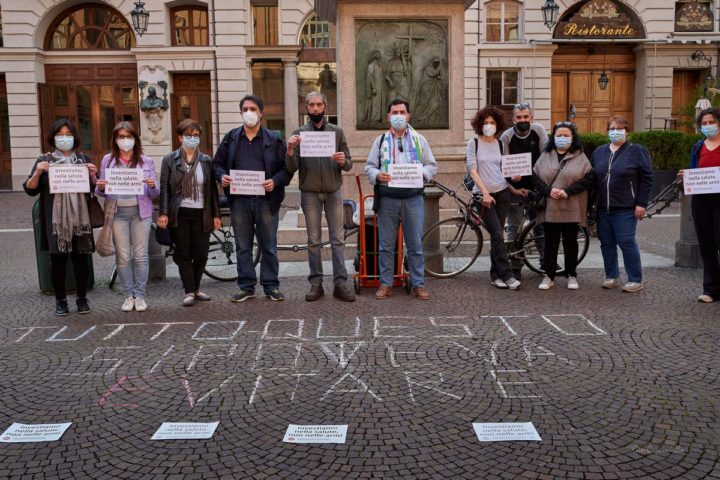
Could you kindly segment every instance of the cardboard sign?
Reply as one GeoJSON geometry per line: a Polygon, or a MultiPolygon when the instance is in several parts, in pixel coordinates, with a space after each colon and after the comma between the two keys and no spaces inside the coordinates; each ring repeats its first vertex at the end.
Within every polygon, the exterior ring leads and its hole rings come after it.
{"type": "Polygon", "coordinates": [[[115,195],[144,195],[144,174],[141,169],[129,168],[110,168],[105,170],[105,177],[107,181],[105,193],[115,195]]]}
{"type": "Polygon", "coordinates": [[[336,136],[335,132],[312,132],[300,131],[300,157],[330,157],[335,151],[336,136]]]}
{"type": "Polygon", "coordinates": [[[151,440],[171,440],[194,439],[208,439],[212,437],[220,422],[204,423],[168,422],[163,422],[159,428],[151,438],[151,440]]]}
{"type": "Polygon", "coordinates": [[[706,168],[685,169],[683,173],[684,193],[687,195],[715,193],[720,193],[720,167],[710,167],[706,168]]]}
{"type": "Polygon", "coordinates": [[[230,175],[232,178],[232,182],[230,186],[230,194],[237,195],[265,195],[266,193],[262,184],[265,180],[265,171],[230,170],[230,175]]]}
{"type": "Polygon", "coordinates": [[[86,193],[90,192],[89,175],[87,168],[83,165],[51,164],[48,170],[50,190],[50,194],[63,193],[86,193]]]}
{"type": "Polygon", "coordinates": [[[0,435],[0,443],[16,443],[37,442],[56,441],[60,439],[72,422],[57,424],[28,424],[14,423],[0,435]]]}
{"type": "Polygon", "coordinates": [[[388,169],[391,179],[388,183],[388,187],[403,188],[423,188],[424,184],[422,164],[417,163],[415,164],[390,164],[388,169]]]}
{"type": "Polygon", "coordinates": [[[291,425],[288,426],[283,442],[290,443],[345,443],[347,429],[347,425],[291,425]]]}
{"type": "Polygon", "coordinates": [[[532,160],[531,153],[521,153],[523,154],[505,155],[502,156],[502,174],[504,177],[525,176],[532,175],[532,160]]]}
{"type": "Polygon", "coordinates": [[[473,423],[473,427],[478,438],[482,442],[509,441],[542,441],[532,422],[526,422],[524,423],[473,423]]]}

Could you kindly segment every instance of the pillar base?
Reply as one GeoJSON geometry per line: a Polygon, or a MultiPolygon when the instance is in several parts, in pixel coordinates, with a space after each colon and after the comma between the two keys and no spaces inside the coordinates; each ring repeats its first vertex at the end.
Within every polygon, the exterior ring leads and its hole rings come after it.
{"type": "Polygon", "coordinates": [[[686,268],[691,268],[695,269],[702,268],[702,260],[700,255],[698,243],[696,242],[678,240],[675,245],[675,267],[686,268]]]}

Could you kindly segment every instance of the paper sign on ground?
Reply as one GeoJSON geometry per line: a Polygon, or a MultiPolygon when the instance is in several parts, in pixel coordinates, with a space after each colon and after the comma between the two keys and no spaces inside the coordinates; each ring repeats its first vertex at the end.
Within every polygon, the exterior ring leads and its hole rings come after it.
{"type": "Polygon", "coordinates": [[[335,153],[336,136],[335,132],[312,132],[300,131],[300,157],[328,157],[335,153]]]}
{"type": "Polygon", "coordinates": [[[532,175],[532,160],[531,153],[520,153],[522,154],[506,155],[502,155],[502,174],[504,177],[525,176],[532,175]]]}
{"type": "Polygon", "coordinates": [[[418,164],[390,164],[388,171],[392,179],[388,183],[388,187],[403,188],[423,188],[424,182],[422,164],[416,163],[418,164]]]}
{"type": "Polygon", "coordinates": [[[230,175],[232,178],[232,182],[230,186],[230,193],[236,195],[265,195],[265,190],[262,184],[265,180],[265,171],[239,170],[230,170],[230,175]]]}
{"type": "Polygon", "coordinates": [[[110,168],[105,170],[105,177],[107,182],[105,190],[106,193],[116,195],[144,195],[144,175],[142,169],[126,168],[110,168]]]}
{"type": "Polygon", "coordinates": [[[90,191],[89,180],[89,174],[87,168],[83,165],[50,165],[48,173],[49,177],[50,193],[87,193],[90,191]]]}
{"type": "Polygon", "coordinates": [[[709,167],[705,168],[686,169],[683,174],[684,188],[685,195],[715,193],[720,193],[720,167],[709,167]]]}
{"type": "Polygon", "coordinates": [[[345,443],[347,429],[347,425],[294,425],[292,424],[288,426],[283,442],[292,443],[345,443]]]}
{"type": "Polygon", "coordinates": [[[60,439],[72,422],[57,424],[28,424],[14,423],[0,435],[0,443],[16,443],[35,442],[56,441],[60,439]]]}
{"type": "Polygon", "coordinates": [[[519,423],[473,423],[473,427],[480,442],[508,441],[542,441],[532,422],[519,423]]]}
{"type": "Polygon", "coordinates": [[[172,422],[163,422],[159,428],[151,438],[151,440],[169,440],[192,439],[208,439],[212,437],[220,422],[202,423],[172,422]]]}

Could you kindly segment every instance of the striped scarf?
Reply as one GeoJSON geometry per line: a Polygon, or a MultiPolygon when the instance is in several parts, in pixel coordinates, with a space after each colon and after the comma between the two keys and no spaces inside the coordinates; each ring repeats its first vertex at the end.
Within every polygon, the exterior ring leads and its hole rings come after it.
{"type": "Polygon", "coordinates": [[[405,163],[422,163],[422,150],[419,135],[412,127],[408,125],[404,137],[410,136],[411,149],[405,141],[403,145],[404,155],[397,156],[398,149],[396,147],[401,138],[398,137],[391,128],[386,134],[384,134],[380,144],[380,163],[379,168],[386,173],[388,164],[405,163]]]}

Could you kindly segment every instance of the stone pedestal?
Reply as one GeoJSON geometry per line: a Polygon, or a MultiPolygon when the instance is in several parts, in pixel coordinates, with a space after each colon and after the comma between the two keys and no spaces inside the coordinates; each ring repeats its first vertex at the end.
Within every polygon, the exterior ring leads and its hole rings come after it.
{"type": "MultiPolygon", "coordinates": [[[[424,233],[430,227],[439,221],[440,199],[445,193],[436,187],[426,187],[424,201],[424,233]]],[[[442,271],[443,257],[440,251],[440,242],[439,235],[432,235],[423,241],[423,248],[425,255],[425,265],[433,271],[442,271]]]]}
{"type": "Polygon", "coordinates": [[[702,268],[702,261],[699,250],[698,242],[692,216],[690,202],[692,197],[681,194],[681,206],[680,237],[675,246],[675,266],[683,268],[702,268]]]}
{"type": "MultiPolygon", "coordinates": [[[[150,282],[155,281],[164,281],[166,278],[166,261],[164,247],[158,243],[155,238],[155,233],[152,229],[150,233],[148,248],[149,262],[149,274],[148,279],[150,282]]],[[[158,219],[154,214],[154,222],[158,219]]]]}

